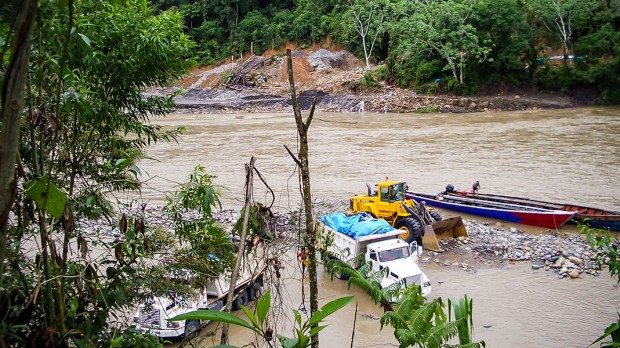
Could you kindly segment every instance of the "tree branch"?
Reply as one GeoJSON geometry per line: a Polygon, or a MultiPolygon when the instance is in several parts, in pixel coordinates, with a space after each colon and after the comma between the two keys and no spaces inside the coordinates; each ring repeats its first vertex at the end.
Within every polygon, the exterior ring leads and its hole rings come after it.
{"type": "Polygon", "coordinates": [[[289,154],[298,166],[301,167],[301,162],[299,160],[292,152],[287,146],[288,145],[284,145],[285,148],[289,154]]]}

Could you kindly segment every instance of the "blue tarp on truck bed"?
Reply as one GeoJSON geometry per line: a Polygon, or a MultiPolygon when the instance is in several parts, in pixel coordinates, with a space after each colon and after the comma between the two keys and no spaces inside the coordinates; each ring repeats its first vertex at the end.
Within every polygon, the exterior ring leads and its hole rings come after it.
{"type": "Polygon", "coordinates": [[[332,214],[327,214],[320,218],[320,221],[331,228],[341,233],[346,234],[355,239],[372,234],[383,234],[394,230],[387,221],[381,219],[377,219],[366,213],[362,213],[350,216],[348,216],[342,213],[334,213],[332,214]]]}

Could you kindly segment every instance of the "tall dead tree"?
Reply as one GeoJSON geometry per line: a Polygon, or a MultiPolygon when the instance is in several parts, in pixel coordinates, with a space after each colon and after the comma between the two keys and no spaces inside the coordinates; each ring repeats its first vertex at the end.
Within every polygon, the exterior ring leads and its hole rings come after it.
{"type": "Polygon", "coordinates": [[[3,270],[9,213],[14,200],[16,191],[15,168],[20,124],[24,101],[24,91],[28,73],[33,25],[37,4],[37,0],[29,0],[18,3],[18,9],[14,28],[13,47],[8,67],[4,73],[4,79],[1,92],[0,143],[0,283],[2,283],[3,270]]]}
{"type": "MultiPolygon", "coordinates": [[[[304,207],[306,231],[304,239],[305,248],[308,252],[310,289],[310,307],[311,315],[315,314],[318,310],[317,262],[316,255],[316,237],[312,207],[312,201],[310,183],[310,175],[308,161],[308,129],[312,120],[318,95],[315,95],[309,114],[305,122],[302,117],[300,107],[297,98],[293,74],[293,65],[291,51],[287,50],[287,66],[293,109],[299,138],[298,151],[297,157],[285,146],[287,150],[300,168],[302,184],[302,194],[304,207]]],[[[319,348],[318,332],[311,337],[311,344],[312,348],[319,348]]]]}
{"type": "Polygon", "coordinates": [[[349,0],[348,3],[349,8],[354,19],[356,30],[361,39],[365,58],[366,70],[370,70],[370,60],[377,38],[385,32],[384,27],[385,11],[380,1],[376,0],[349,0]]]}

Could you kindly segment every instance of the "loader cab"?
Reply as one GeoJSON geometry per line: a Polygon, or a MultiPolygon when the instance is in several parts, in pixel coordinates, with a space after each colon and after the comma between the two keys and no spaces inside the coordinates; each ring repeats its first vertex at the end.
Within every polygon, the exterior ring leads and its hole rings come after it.
{"type": "Polygon", "coordinates": [[[403,182],[387,182],[379,185],[380,200],[383,202],[392,203],[405,200],[405,193],[407,189],[407,184],[403,182]]]}

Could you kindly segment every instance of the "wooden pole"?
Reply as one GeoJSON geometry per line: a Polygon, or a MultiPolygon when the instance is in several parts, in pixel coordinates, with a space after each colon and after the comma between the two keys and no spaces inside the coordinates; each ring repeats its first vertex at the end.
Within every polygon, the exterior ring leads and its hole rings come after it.
{"type": "Polygon", "coordinates": [[[356,302],[356,304],[354,316],[352,333],[351,338],[350,348],[353,348],[355,333],[356,326],[356,322],[358,310],[358,302],[356,302]]]}
{"type": "MultiPolygon", "coordinates": [[[[234,296],[236,282],[241,264],[242,259],[245,253],[245,248],[249,218],[249,214],[251,207],[253,188],[253,180],[254,164],[256,159],[252,156],[249,164],[246,165],[246,192],[242,230],[240,238],[240,243],[235,265],[232,272],[230,283],[225,309],[226,312],[230,313],[234,296]]],[[[224,322],[222,329],[221,340],[221,345],[228,345],[228,338],[229,324],[224,322]]]]}

